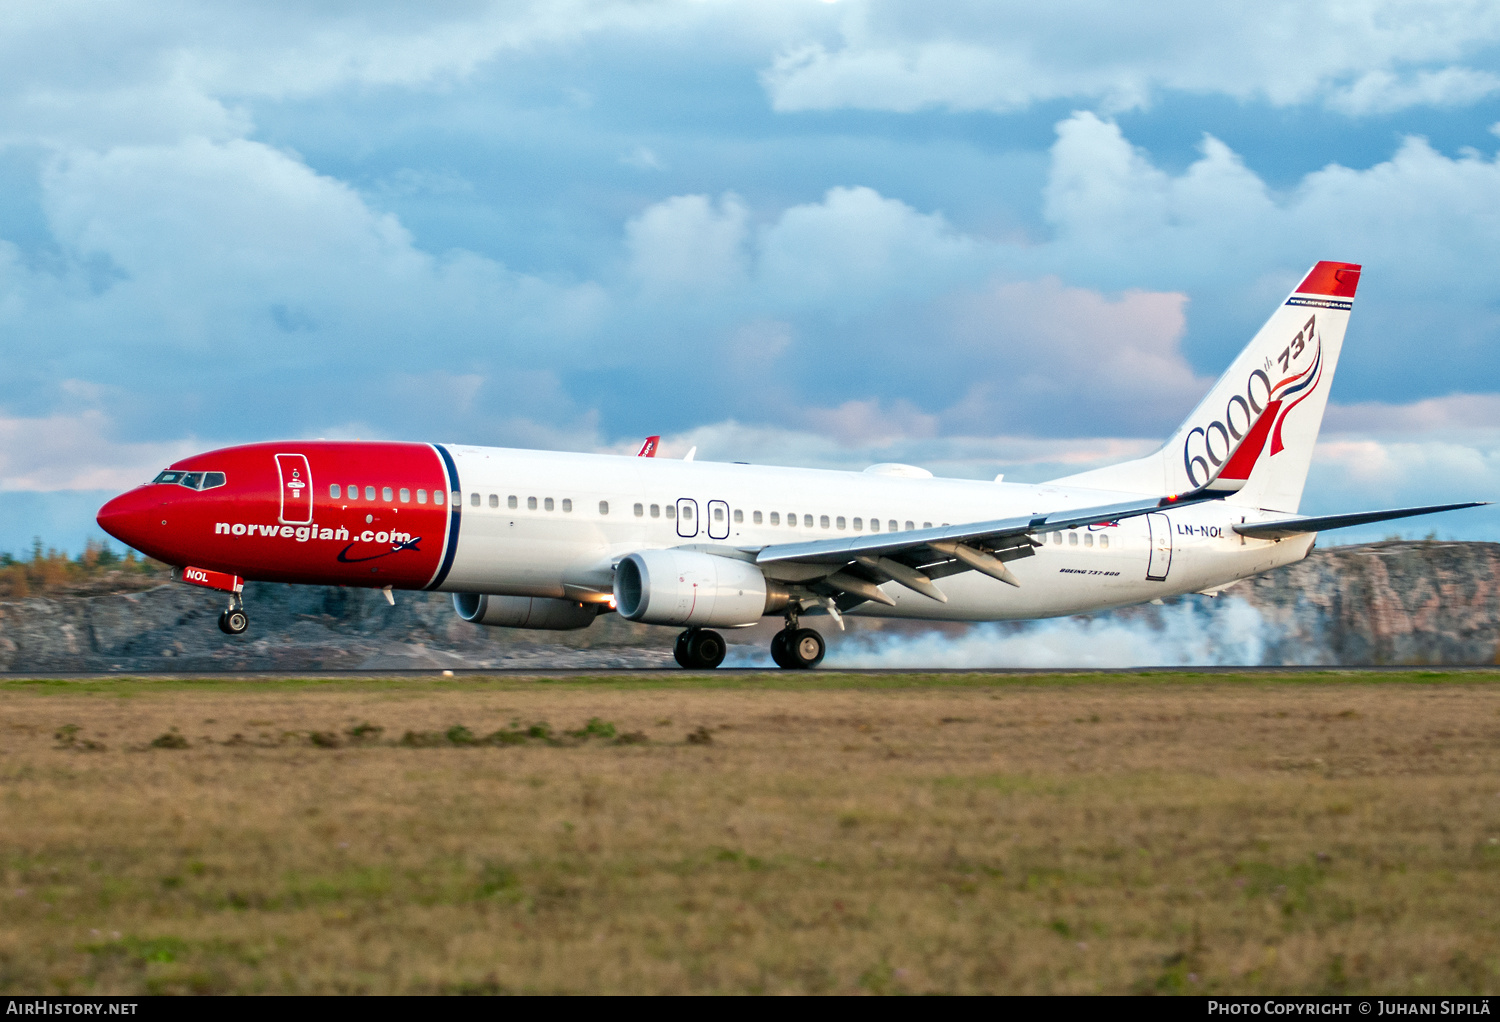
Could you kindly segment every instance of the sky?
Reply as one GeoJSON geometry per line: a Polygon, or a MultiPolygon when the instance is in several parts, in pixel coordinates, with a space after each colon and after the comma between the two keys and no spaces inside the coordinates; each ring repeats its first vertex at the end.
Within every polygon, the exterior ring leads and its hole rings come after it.
{"type": "MultiPolygon", "coordinates": [[[[662,456],[857,469],[879,460],[918,463],[942,475],[1035,482],[1148,452],[1168,435],[1311,264],[1329,258],[1366,267],[1301,511],[1316,514],[1500,495],[1500,6],[1490,2],[1057,3],[1038,5],[893,0],[281,2],[10,0],[0,43],[0,550],[83,546],[99,504],[190,452],[270,438],[363,437],[628,453],[648,434],[664,435],[662,456]]],[[[1500,512],[1482,509],[1325,536],[1324,544],[1395,535],[1500,540],[1500,512]]]]}

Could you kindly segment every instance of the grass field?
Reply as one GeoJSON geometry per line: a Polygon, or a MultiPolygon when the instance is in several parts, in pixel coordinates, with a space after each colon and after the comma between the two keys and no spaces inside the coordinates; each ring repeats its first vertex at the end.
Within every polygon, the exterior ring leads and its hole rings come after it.
{"type": "Polygon", "coordinates": [[[857,676],[818,673],[561,679],[0,682],[0,992],[1494,992],[1500,988],[1500,674],[857,676]]]}

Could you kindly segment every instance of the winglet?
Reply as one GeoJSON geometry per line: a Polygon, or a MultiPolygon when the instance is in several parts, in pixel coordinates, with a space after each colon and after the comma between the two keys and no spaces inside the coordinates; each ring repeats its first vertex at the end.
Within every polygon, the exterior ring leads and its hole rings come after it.
{"type": "Polygon", "coordinates": [[[1161,498],[1160,505],[1165,506],[1189,500],[1221,498],[1237,492],[1246,485],[1265,447],[1276,417],[1279,402],[1269,402],[1227,454],[1204,485],[1194,490],[1161,498]]]}
{"type": "Polygon", "coordinates": [[[661,437],[657,434],[646,438],[638,452],[637,457],[655,457],[661,437]]]}

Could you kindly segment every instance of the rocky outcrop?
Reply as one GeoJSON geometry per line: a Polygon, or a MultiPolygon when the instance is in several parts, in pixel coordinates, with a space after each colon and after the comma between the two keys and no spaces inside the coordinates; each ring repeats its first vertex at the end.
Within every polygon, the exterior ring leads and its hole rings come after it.
{"type": "MultiPolygon", "coordinates": [[[[138,592],[28,599],[0,603],[0,671],[131,671],[506,668],[670,667],[674,629],[635,625],[608,614],[579,632],[531,632],[483,628],[458,619],[447,595],[400,593],[393,608],[376,591],[251,583],[245,592],[253,628],[244,636],[224,636],[214,622],[225,601],[215,593],[173,583],[138,592]]],[[[1188,597],[1204,605],[1207,628],[1227,601],[1244,600],[1261,615],[1264,664],[1494,664],[1500,639],[1500,543],[1389,542],[1314,551],[1304,562],[1238,584],[1217,599],[1188,597]]],[[[1118,617],[1152,628],[1154,616],[1172,608],[1142,607],[1120,612],[1118,617]]],[[[767,628],[729,636],[763,644],[767,628]]]]}
{"type": "Polygon", "coordinates": [[[1303,562],[1245,581],[1227,591],[1226,596],[1240,596],[1257,609],[1265,622],[1265,662],[1283,664],[1432,664],[1467,665],[1496,663],[1500,631],[1500,544],[1468,542],[1390,542],[1315,550],[1303,562]]]}
{"type": "Polygon", "coordinates": [[[305,587],[249,582],[243,595],[253,624],[244,636],[226,636],[215,623],[227,600],[219,594],[170,582],[145,591],[80,597],[36,598],[0,603],[0,671],[48,671],[339,670],[501,667],[568,668],[669,666],[676,630],[634,625],[610,614],[583,631],[558,633],[485,628],[459,619],[447,594],[398,593],[392,607],[378,591],[332,587],[305,587]]]}

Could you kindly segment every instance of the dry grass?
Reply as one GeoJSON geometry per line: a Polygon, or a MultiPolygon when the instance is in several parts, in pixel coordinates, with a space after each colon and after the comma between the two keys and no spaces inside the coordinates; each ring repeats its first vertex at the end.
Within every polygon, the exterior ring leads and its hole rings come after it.
{"type": "Polygon", "coordinates": [[[1500,685],[1216,682],[1054,684],[1041,679],[1001,686],[776,690],[515,683],[17,687],[0,685],[0,984],[8,992],[925,992],[1495,992],[1500,962],[1500,685]],[[555,735],[595,718],[612,723],[618,736],[506,739],[479,746],[451,744],[447,730],[461,724],[477,739],[549,721],[555,735]],[[629,731],[650,740],[616,744],[629,731]]]}

